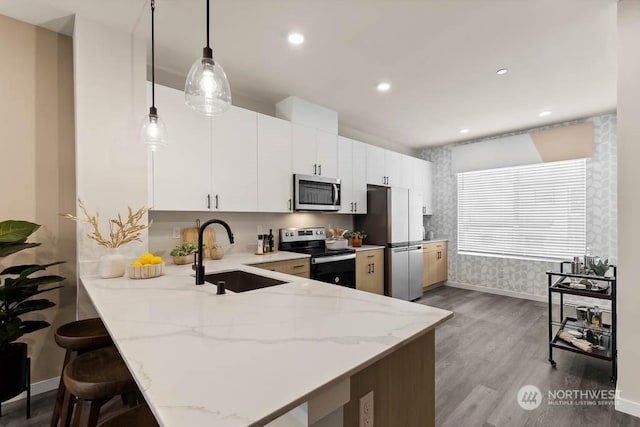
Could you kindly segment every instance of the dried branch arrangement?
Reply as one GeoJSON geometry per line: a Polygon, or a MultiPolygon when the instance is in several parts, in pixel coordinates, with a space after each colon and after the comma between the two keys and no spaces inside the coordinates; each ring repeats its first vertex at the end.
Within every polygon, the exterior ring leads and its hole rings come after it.
{"type": "Polygon", "coordinates": [[[141,232],[150,227],[152,223],[144,224],[140,224],[140,222],[148,211],[148,207],[142,207],[135,212],[129,206],[127,217],[125,222],[119,212],[116,219],[109,219],[109,233],[108,238],[103,235],[99,228],[99,214],[97,211],[94,216],[89,214],[82,200],[78,198],[78,204],[84,215],[83,218],[68,214],[61,215],[65,218],[73,220],[77,222],[90,224],[94,230],[86,234],[88,238],[97,242],[98,245],[110,248],[117,248],[133,241],[141,241],[141,232]]]}

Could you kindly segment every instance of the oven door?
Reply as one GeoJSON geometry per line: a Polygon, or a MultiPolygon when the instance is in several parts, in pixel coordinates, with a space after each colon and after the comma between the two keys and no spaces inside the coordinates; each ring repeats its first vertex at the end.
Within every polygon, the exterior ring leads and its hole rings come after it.
{"type": "Polygon", "coordinates": [[[356,254],[345,254],[347,255],[328,256],[320,257],[311,259],[311,278],[315,280],[347,287],[355,288],[356,254]]]}
{"type": "Polygon", "coordinates": [[[324,177],[312,175],[306,175],[294,174],[294,209],[297,211],[339,211],[341,208],[341,179],[324,177]]]}

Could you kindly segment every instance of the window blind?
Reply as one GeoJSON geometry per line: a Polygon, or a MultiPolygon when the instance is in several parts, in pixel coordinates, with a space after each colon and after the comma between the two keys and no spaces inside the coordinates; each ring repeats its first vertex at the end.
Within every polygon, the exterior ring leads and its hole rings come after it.
{"type": "Polygon", "coordinates": [[[458,174],[458,253],[488,255],[549,260],[565,260],[584,253],[586,242],[586,160],[575,160],[461,173],[458,174]]]}

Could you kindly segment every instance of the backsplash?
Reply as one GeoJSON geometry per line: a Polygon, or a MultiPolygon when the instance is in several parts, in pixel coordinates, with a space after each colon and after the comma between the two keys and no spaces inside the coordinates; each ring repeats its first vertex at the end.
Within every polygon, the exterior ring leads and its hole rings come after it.
{"type": "MultiPolygon", "coordinates": [[[[546,296],[546,271],[559,268],[557,263],[482,256],[458,255],[457,250],[457,176],[451,172],[451,149],[453,144],[422,150],[420,157],[433,162],[433,196],[434,214],[430,217],[425,217],[425,229],[433,230],[435,234],[449,239],[449,281],[459,284],[476,286],[540,297],[546,296]]],[[[594,129],[594,157],[587,160],[587,213],[586,240],[592,254],[607,258],[613,263],[617,263],[617,140],[615,115],[605,115],[592,118],[594,129]]]]}
{"type": "Polygon", "coordinates": [[[210,226],[215,232],[218,243],[224,248],[226,253],[230,250],[236,253],[243,253],[255,251],[257,243],[257,227],[262,225],[263,233],[268,233],[271,228],[275,237],[277,246],[279,235],[279,229],[296,227],[333,226],[352,230],[353,221],[351,215],[312,213],[244,213],[197,212],[153,211],[149,213],[149,217],[153,224],[149,231],[149,251],[168,258],[170,251],[182,241],[172,237],[173,227],[186,228],[195,227],[195,222],[198,218],[203,222],[214,218],[222,220],[228,223],[235,237],[235,244],[231,250],[225,230],[219,224],[210,226]]]}

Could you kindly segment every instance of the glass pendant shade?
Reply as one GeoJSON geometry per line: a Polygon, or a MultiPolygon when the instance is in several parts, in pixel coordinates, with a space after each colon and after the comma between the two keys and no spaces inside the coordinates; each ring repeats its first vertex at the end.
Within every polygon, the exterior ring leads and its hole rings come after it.
{"type": "Polygon", "coordinates": [[[187,77],[185,85],[185,103],[196,111],[207,116],[212,116],[221,114],[228,110],[231,104],[231,93],[229,83],[223,68],[210,57],[204,56],[194,62],[187,77]]]}
{"type": "Polygon", "coordinates": [[[155,151],[167,145],[168,138],[167,137],[167,131],[164,122],[156,113],[151,112],[144,117],[141,125],[140,138],[141,142],[147,146],[151,151],[155,151]]]}

